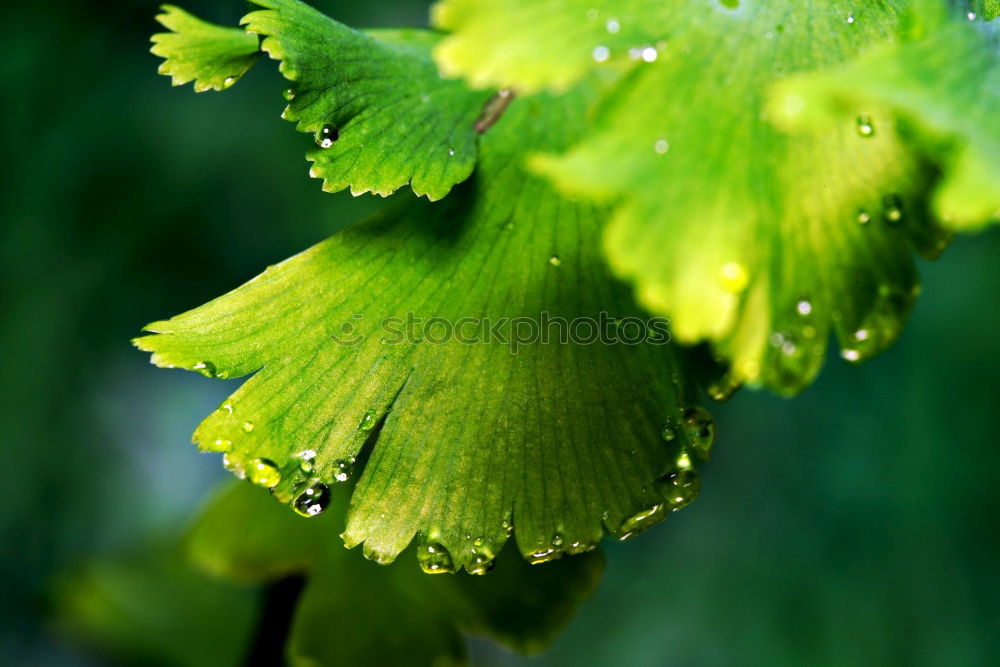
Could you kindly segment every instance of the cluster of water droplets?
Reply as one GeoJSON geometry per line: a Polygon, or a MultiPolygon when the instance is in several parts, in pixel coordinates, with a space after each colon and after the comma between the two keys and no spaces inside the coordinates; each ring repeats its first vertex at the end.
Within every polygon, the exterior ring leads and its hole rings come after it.
{"type": "Polygon", "coordinates": [[[661,436],[669,452],[671,462],[666,472],[653,483],[659,500],[627,518],[620,525],[616,533],[620,540],[627,540],[663,520],[670,513],[681,509],[691,503],[697,496],[701,488],[700,476],[694,465],[694,459],[705,461],[710,459],[712,447],[716,437],[716,425],[709,411],[699,405],[682,410],[677,416],[669,418],[662,428],[661,436]]]}

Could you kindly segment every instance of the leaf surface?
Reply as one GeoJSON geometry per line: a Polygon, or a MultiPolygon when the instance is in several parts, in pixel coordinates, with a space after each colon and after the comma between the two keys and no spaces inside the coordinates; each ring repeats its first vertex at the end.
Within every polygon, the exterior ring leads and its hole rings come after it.
{"type": "Polygon", "coordinates": [[[164,59],[158,70],[160,74],[171,76],[173,85],[178,86],[193,81],[195,91],[224,90],[240,79],[260,57],[257,37],[236,28],[225,28],[204,21],[175,6],[163,5],[161,14],[157,15],[156,20],[172,32],[153,34],[151,52],[164,59]]]}
{"type": "Polygon", "coordinates": [[[631,535],[688,502],[698,490],[692,456],[706,455],[715,431],[710,417],[698,406],[682,352],[670,344],[662,322],[647,322],[625,287],[609,276],[598,243],[605,213],[599,208],[566,200],[519,166],[530,150],[567,147],[582,131],[589,93],[580,91],[562,96],[518,99],[483,139],[481,163],[474,181],[438,205],[407,200],[268,270],[244,286],[197,309],[146,328],[158,334],[137,340],[159,366],[186,368],[219,377],[255,375],[197,429],[195,439],[203,450],[225,452],[227,466],[269,488],[283,501],[309,508],[310,479],[325,488],[359,474],[343,538],[349,547],[363,543],[366,555],[382,563],[392,560],[419,534],[419,549],[444,548],[453,566],[482,571],[514,531],[520,553],[537,562],[593,549],[606,528],[621,536],[631,535]],[[361,450],[371,435],[371,453],[361,450]]]}
{"type": "MultiPolygon", "coordinates": [[[[905,3],[835,1],[786,3],[689,0],[656,7],[630,2],[596,4],[596,20],[583,3],[513,3],[505,16],[541,27],[571,20],[587,28],[575,49],[562,48],[566,31],[545,30],[551,41],[533,41],[535,77],[523,79],[526,86],[564,81],[555,77],[571,54],[579,75],[587,51],[607,46],[609,57],[590,60],[589,68],[619,72],[621,84],[611,89],[597,113],[593,131],[566,153],[537,156],[532,165],[567,194],[611,205],[615,209],[603,243],[614,272],[634,283],[639,301],[653,312],[668,315],[680,342],[711,341],[716,356],[731,366],[724,387],[748,382],[793,395],[809,384],[821,367],[831,331],[839,337],[844,358],[862,362],[896,340],[919,292],[913,251],[932,257],[942,250],[949,236],[927,215],[926,191],[934,173],[893,126],[891,113],[883,107],[860,106],[838,125],[791,136],[774,126],[766,108],[770,86],[791,74],[834,66],[898,37],[905,3]],[[612,67],[623,58],[631,67],[612,67]]],[[[458,38],[478,23],[471,4],[449,21],[458,38]]],[[[511,85],[517,87],[519,61],[498,57],[511,85]]],[[[455,59],[475,84],[478,64],[455,59]]]]}
{"type": "Polygon", "coordinates": [[[261,47],[272,58],[281,61],[280,72],[294,84],[285,92],[290,101],[282,117],[295,122],[298,130],[313,134],[318,145],[306,155],[314,164],[309,174],[324,181],[323,189],[332,192],[350,187],[353,194],[369,192],[386,196],[408,183],[416,193],[437,201],[470,175],[477,157],[475,122],[490,93],[470,91],[462,82],[442,80],[428,53],[437,36],[417,31],[373,31],[370,35],[346,27],[297,0],[261,0],[254,3],[266,9],[252,12],[243,18],[247,32],[264,36],[261,47]]]}

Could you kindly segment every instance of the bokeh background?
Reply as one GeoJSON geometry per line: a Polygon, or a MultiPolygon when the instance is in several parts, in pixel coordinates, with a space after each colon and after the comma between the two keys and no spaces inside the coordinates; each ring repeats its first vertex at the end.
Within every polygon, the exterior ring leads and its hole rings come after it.
{"type": "MultiPolygon", "coordinates": [[[[0,202],[0,409],[2,450],[0,520],[0,663],[13,665],[232,664],[241,660],[248,631],[216,632],[212,622],[224,614],[232,627],[252,628],[259,594],[250,589],[215,593],[197,610],[177,608],[198,659],[156,638],[168,590],[142,589],[121,579],[118,593],[144,592],[126,615],[153,630],[124,641],[112,630],[121,618],[71,586],[80,569],[134,552],[169,551],[197,507],[223,475],[217,457],[197,454],[188,441],[195,425],[234,385],[156,369],[128,343],[144,324],[200,304],[383,205],[381,200],[322,194],[302,157],[310,140],[279,119],[282,83],[267,61],[225,95],[172,88],[147,50],[157,4],[143,0],[109,0],[102,3],[25,3],[5,8],[2,137],[6,165],[0,202]],[[71,619],[91,615],[89,630],[71,619]]],[[[996,434],[1000,231],[957,240],[940,261],[922,266],[924,293],[905,335],[889,353],[858,369],[832,359],[816,384],[794,402],[743,391],[729,404],[714,407],[721,431],[699,501],[637,540],[607,545],[608,571],[599,589],[549,651],[533,659],[512,655],[481,639],[470,643],[474,663],[484,665],[798,665],[990,665],[1000,653],[1000,442],[996,434]]],[[[354,26],[425,25],[427,3],[313,0],[320,9],[354,26]]],[[[190,2],[186,7],[211,20],[232,24],[246,9],[238,0],[190,2]]]]}

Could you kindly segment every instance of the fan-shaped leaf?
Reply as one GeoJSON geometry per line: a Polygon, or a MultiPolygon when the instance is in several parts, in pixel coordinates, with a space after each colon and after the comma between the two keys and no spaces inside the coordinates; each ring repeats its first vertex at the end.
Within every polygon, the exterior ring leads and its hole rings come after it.
{"type": "Polygon", "coordinates": [[[194,437],[204,450],[225,452],[230,468],[272,489],[278,498],[310,508],[310,479],[329,487],[349,476],[368,436],[379,432],[352,499],[344,541],[382,563],[393,559],[419,532],[422,545],[446,548],[453,565],[479,571],[504,544],[513,525],[521,552],[536,562],[594,548],[606,527],[621,535],[634,533],[692,498],[697,484],[688,450],[706,452],[715,429],[696,403],[679,350],[668,344],[663,321],[645,322],[624,287],[609,277],[598,244],[604,212],[563,199],[518,166],[530,149],[563,147],[578,137],[585,111],[583,92],[558,97],[519,99],[483,140],[481,166],[473,183],[440,205],[407,201],[269,270],[242,287],[196,310],[147,327],[158,334],[137,340],[158,365],[191,369],[224,378],[257,373],[199,427],[194,437]]]}

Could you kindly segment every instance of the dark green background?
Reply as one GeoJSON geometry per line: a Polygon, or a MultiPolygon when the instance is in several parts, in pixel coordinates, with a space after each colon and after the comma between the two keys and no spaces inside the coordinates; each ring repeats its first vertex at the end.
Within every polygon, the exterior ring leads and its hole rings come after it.
{"type": "MultiPolygon", "coordinates": [[[[0,204],[2,487],[0,511],[0,664],[102,665],[153,659],[135,647],[109,648],[99,636],[83,641],[65,617],[61,583],[86,563],[169,542],[223,473],[215,456],[199,456],[188,442],[196,422],[232,390],[233,385],[155,369],[127,343],[145,323],[199,305],[375,209],[382,200],[323,194],[302,157],[310,140],[279,119],[281,80],[267,61],[225,95],[170,88],[147,49],[155,3],[118,0],[102,3],[25,4],[4,9],[2,138],[6,165],[0,204]]],[[[1000,232],[958,240],[939,262],[923,265],[924,293],[904,337],[891,351],[860,369],[832,360],[815,386],[794,402],[742,391],[731,404],[714,407],[721,431],[699,501],[666,523],[626,545],[608,544],[608,573],[598,592],[547,654],[527,661],[544,664],[714,665],[718,664],[989,665],[1000,651],[1000,509],[1000,452],[994,435],[1000,350],[997,340],[1000,232]]],[[[427,11],[422,3],[316,1],[317,7],[353,26],[422,25],[427,11]]],[[[189,3],[188,9],[229,24],[244,12],[240,2],[189,3]]],[[[521,664],[524,660],[477,640],[471,648],[476,664],[521,664]]],[[[191,642],[213,642],[210,627],[191,642]]]]}

